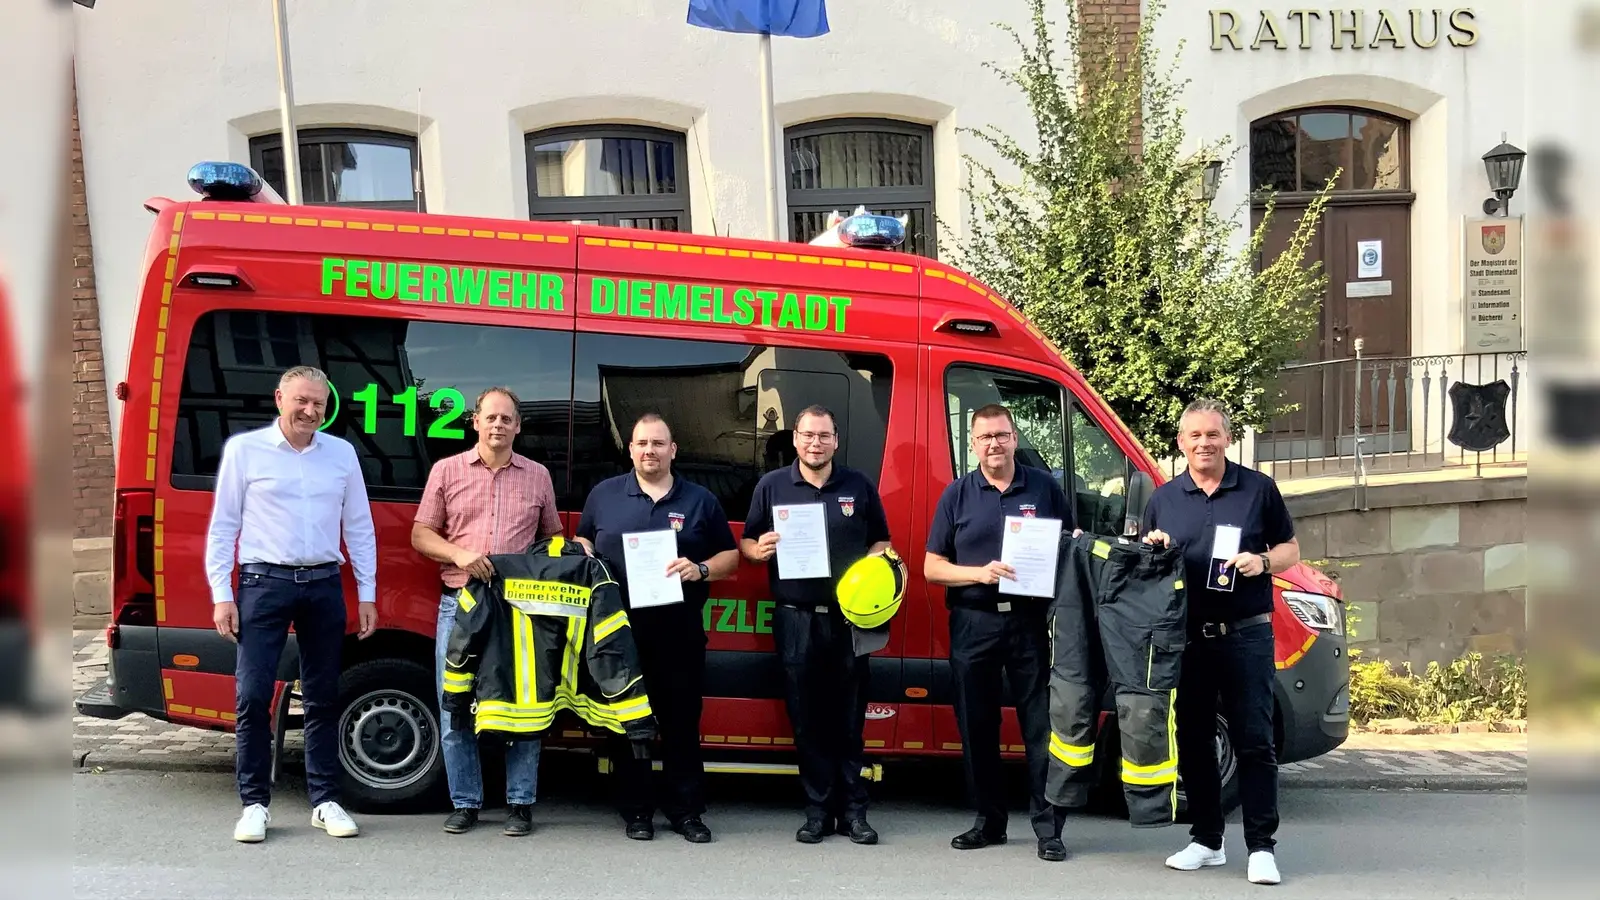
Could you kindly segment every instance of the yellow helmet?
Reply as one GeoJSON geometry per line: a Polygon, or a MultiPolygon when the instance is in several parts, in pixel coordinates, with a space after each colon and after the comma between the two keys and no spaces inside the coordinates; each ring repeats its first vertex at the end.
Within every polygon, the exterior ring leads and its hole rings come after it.
{"type": "Polygon", "coordinates": [[[865,629],[875,629],[889,622],[897,612],[902,602],[907,577],[904,562],[891,547],[882,552],[864,557],[849,567],[840,578],[835,589],[842,615],[855,626],[865,629]]]}

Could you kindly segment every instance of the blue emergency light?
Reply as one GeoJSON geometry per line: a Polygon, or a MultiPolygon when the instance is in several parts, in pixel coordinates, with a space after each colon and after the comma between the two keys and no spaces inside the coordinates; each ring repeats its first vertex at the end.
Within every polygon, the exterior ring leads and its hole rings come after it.
{"type": "Polygon", "coordinates": [[[900,246],[905,240],[905,225],[898,218],[870,213],[853,215],[838,224],[838,236],[841,243],[849,247],[882,249],[900,246]]]}
{"type": "Polygon", "coordinates": [[[250,167],[239,163],[206,161],[195,164],[189,171],[187,178],[189,186],[206,200],[251,202],[262,190],[264,183],[260,176],[250,167]]]}

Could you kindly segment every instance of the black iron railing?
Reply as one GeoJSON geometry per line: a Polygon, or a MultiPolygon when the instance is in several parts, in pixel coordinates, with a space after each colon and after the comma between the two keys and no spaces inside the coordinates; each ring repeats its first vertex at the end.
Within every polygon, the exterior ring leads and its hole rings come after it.
{"type": "Polygon", "coordinates": [[[1431,469],[1460,465],[1481,466],[1527,459],[1528,412],[1518,400],[1526,393],[1527,357],[1526,351],[1363,358],[1353,358],[1286,365],[1277,384],[1278,396],[1292,408],[1252,437],[1254,464],[1277,479],[1431,469]]]}

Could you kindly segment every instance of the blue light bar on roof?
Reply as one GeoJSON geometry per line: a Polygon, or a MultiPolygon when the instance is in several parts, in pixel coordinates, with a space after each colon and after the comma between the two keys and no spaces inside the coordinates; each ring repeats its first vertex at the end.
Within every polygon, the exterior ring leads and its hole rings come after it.
{"type": "Polygon", "coordinates": [[[189,171],[187,178],[189,186],[206,200],[231,201],[252,201],[263,190],[263,180],[251,167],[239,163],[206,161],[195,164],[189,171]]]}

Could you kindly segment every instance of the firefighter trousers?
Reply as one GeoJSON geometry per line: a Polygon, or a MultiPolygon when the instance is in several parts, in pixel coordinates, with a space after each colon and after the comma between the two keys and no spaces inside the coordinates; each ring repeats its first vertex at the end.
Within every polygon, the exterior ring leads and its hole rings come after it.
{"type": "Polygon", "coordinates": [[[869,656],[856,656],[849,625],[837,609],[776,605],[773,616],[773,634],[784,671],[785,699],[798,757],[801,784],[806,797],[806,819],[842,818],[848,821],[865,816],[868,803],[867,781],[862,777],[864,724],[867,701],[869,656]]]}
{"type": "Polygon", "coordinates": [[[1177,757],[1175,701],[1186,637],[1186,597],[1181,550],[1086,534],[1063,540],[1058,592],[1050,611],[1051,646],[1049,683],[1050,751],[1047,798],[1062,807],[1085,807],[1096,779],[1095,754],[1105,682],[1113,688],[1121,748],[1120,777],[1132,826],[1157,827],[1174,824],[1176,811],[1177,757]]]}

